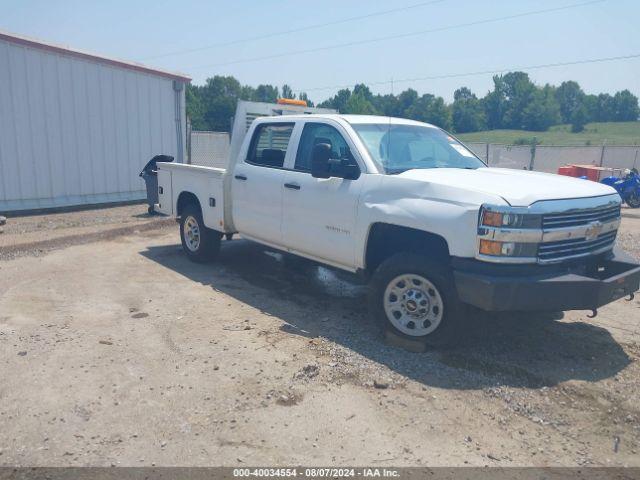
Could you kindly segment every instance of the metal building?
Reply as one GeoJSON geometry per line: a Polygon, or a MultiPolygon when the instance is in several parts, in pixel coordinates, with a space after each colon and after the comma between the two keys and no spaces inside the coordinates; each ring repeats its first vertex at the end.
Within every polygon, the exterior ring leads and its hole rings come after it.
{"type": "Polygon", "coordinates": [[[0,213],[5,212],[137,200],[145,197],[145,187],[138,174],[147,161],[156,154],[173,155],[178,162],[183,162],[185,153],[185,85],[191,79],[183,75],[159,70],[133,63],[111,59],[6,33],[0,32],[0,213]]]}

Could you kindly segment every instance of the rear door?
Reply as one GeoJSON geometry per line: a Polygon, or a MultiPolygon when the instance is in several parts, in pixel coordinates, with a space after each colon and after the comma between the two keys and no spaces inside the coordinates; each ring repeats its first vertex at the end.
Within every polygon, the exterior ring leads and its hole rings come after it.
{"type": "Polygon", "coordinates": [[[340,126],[320,121],[307,121],[302,129],[295,158],[291,158],[290,169],[287,173],[283,197],[283,243],[291,250],[323,260],[328,263],[353,269],[355,257],[355,226],[359,196],[364,179],[362,175],[356,181],[335,177],[324,179],[311,177],[311,154],[314,146],[319,143],[328,143],[332,148],[332,158],[345,160],[357,164],[362,172],[362,162],[358,162],[352,152],[357,152],[345,132],[341,131],[340,126]]]}
{"type": "Polygon", "coordinates": [[[254,131],[246,157],[236,163],[233,173],[231,193],[232,197],[232,211],[235,227],[242,235],[271,244],[280,245],[282,240],[282,199],[285,175],[285,161],[290,153],[288,148],[294,128],[294,122],[260,123],[254,131]]]}

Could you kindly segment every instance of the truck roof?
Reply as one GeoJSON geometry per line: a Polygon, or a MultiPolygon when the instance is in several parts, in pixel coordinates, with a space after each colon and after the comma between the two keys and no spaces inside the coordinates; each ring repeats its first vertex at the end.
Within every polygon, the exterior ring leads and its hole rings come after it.
{"type": "Polygon", "coordinates": [[[277,120],[282,122],[313,119],[326,119],[341,120],[351,124],[381,124],[404,125],[415,125],[438,128],[430,124],[408,119],[393,117],[370,115],[338,114],[305,114],[301,115],[287,115],[268,117],[261,117],[260,120],[266,120],[270,121],[277,120]]]}

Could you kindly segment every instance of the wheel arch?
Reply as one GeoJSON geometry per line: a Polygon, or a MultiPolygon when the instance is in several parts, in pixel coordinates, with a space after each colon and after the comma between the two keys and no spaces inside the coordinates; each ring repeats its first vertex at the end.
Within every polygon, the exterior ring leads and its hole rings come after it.
{"type": "Polygon", "coordinates": [[[184,210],[188,205],[195,205],[202,213],[202,208],[199,201],[197,196],[193,193],[188,191],[182,191],[179,195],[177,199],[176,206],[176,216],[180,216],[184,210]]]}
{"type": "Polygon", "coordinates": [[[393,255],[400,252],[415,253],[421,254],[440,263],[449,264],[450,252],[448,243],[444,237],[438,234],[423,230],[381,222],[377,222],[371,225],[366,239],[364,264],[365,270],[370,276],[382,262],[393,255]]]}

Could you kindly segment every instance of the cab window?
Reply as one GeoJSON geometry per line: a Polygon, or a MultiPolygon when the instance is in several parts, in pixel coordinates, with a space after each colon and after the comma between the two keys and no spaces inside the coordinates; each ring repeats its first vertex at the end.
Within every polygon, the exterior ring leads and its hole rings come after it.
{"type": "Polygon", "coordinates": [[[343,137],[337,129],[329,125],[318,123],[306,123],[303,130],[297,152],[294,168],[296,171],[311,172],[311,164],[313,147],[318,144],[325,143],[331,146],[332,153],[331,158],[336,159],[345,160],[350,164],[356,164],[348,145],[343,137]]]}
{"type": "Polygon", "coordinates": [[[282,168],[284,164],[287,149],[294,125],[293,123],[279,123],[277,124],[262,124],[257,127],[254,133],[247,158],[247,162],[256,165],[268,167],[282,168]]]}

